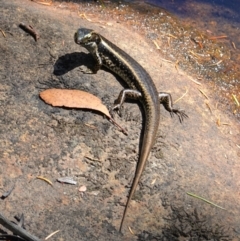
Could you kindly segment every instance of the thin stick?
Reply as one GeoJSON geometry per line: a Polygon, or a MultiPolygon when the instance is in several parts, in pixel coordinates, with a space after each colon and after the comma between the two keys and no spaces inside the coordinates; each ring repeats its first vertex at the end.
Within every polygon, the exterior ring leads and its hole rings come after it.
{"type": "Polygon", "coordinates": [[[41,176],[37,176],[36,179],[44,180],[44,181],[53,186],[53,184],[50,180],[46,178],[41,176]]]}
{"type": "Polygon", "coordinates": [[[7,219],[0,213],[0,224],[3,225],[3,226],[11,231],[16,234],[28,241],[42,241],[36,237],[33,235],[32,235],[22,228],[18,226],[11,222],[7,219]]]}
{"type": "Polygon", "coordinates": [[[162,58],[160,59],[162,60],[169,63],[174,63],[172,61],[162,58]]]}
{"type": "Polygon", "coordinates": [[[210,111],[212,115],[212,111],[210,106],[209,103],[205,103],[209,110],[210,110],[210,111]]]}
{"type": "Polygon", "coordinates": [[[195,194],[188,192],[186,193],[191,196],[199,199],[208,203],[221,209],[226,210],[226,209],[208,200],[202,197],[198,196],[195,194]]]}
{"type": "Polygon", "coordinates": [[[224,60],[221,60],[216,63],[210,64],[208,65],[209,67],[218,65],[224,60]]]}
{"type": "Polygon", "coordinates": [[[136,235],[135,234],[132,230],[130,226],[128,228],[132,235],[136,235]]]}
{"type": "Polygon", "coordinates": [[[203,85],[201,83],[191,78],[190,79],[190,80],[198,85],[203,85]]]}
{"type": "Polygon", "coordinates": [[[37,43],[37,41],[40,37],[40,36],[36,31],[31,25],[27,26],[25,24],[21,23],[20,22],[19,27],[25,31],[26,32],[30,34],[35,40],[37,43]]]}
{"type": "Polygon", "coordinates": [[[210,99],[208,97],[204,92],[204,91],[198,88],[199,91],[201,91],[199,92],[203,94],[206,99],[210,99]]]}
{"type": "Polygon", "coordinates": [[[179,60],[177,60],[175,64],[175,67],[178,73],[179,73],[178,67],[179,63],[179,60]]]}
{"type": "Polygon", "coordinates": [[[188,89],[186,87],[186,90],[184,94],[175,101],[174,100],[174,104],[178,102],[180,100],[188,93],[188,89]]]}
{"type": "Polygon", "coordinates": [[[5,32],[1,29],[0,30],[1,32],[4,37],[6,38],[6,36],[5,32]]]}
{"type": "Polygon", "coordinates": [[[224,39],[229,37],[225,35],[221,35],[223,36],[214,36],[208,38],[211,40],[220,39],[224,39]]]}
{"type": "Polygon", "coordinates": [[[232,94],[232,96],[234,100],[238,107],[240,106],[239,102],[236,96],[237,95],[232,94]]]}
{"type": "Polygon", "coordinates": [[[232,45],[234,49],[237,49],[235,44],[236,43],[232,42],[232,45]]]}
{"type": "Polygon", "coordinates": [[[116,126],[126,135],[128,135],[127,131],[118,124],[112,117],[108,116],[108,117],[112,123],[116,126]]]}
{"type": "Polygon", "coordinates": [[[50,2],[43,2],[34,0],[30,0],[36,3],[48,6],[52,5],[52,1],[50,2]]]}
{"type": "Polygon", "coordinates": [[[157,42],[155,41],[157,40],[153,40],[154,45],[155,43],[156,49],[158,49],[159,51],[160,48],[157,42]]]}
{"type": "Polygon", "coordinates": [[[177,37],[169,33],[170,34],[166,34],[166,36],[173,37],[171,38],[178,39],[177,37]]]}
{"type": "Polygon", "coordinates": [[[60,231],[61,230],[58,230],[54,232],[49,235],[44,239],[47,240],[54,235],[60,231]]]}

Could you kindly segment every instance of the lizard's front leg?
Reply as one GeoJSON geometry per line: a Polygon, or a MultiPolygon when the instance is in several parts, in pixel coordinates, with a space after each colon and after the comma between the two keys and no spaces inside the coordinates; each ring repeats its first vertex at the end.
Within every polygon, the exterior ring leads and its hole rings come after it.
{"type": "Polygon", "coordinates": [[[126,99],[126,98],[133,99],[140,99],[142,96],[141,92],[138,91],[133,89],[123,89],[119,94],[118,98],[114,101],[114,106],[111,108],[110,113],[113,117],[113,111],[115,111],[117,110],[119,115],[121,115],[121,110],[122,106],[126,99]]]}
{"type": "Polygon", "coordinates": [[[92,55],[93,55],[95,62],[94,66],[92,67],[94,68],[90,68],[85,66],[80,66],[80,71],[84,73],[85,74],[96,74],[100,68],[101,68],[103,64],[102,65],[102,60],[98,52],[99,51],[95,51],[92,55]]]}

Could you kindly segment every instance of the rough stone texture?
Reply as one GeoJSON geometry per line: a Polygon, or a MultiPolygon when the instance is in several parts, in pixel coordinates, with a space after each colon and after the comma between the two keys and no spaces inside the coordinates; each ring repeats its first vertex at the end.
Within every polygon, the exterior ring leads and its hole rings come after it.
{"type": "MultiPolygon", "coordinates": [[[[14,216],[25,213],[25,226],[28,231],[42,239],[55,230],[62,230],[50,240],[230,240],[240,238],[239,222],[240,174],[239,124],[228,113],[213,107],[213,115],[206,106],[205,100],[198,88],[187,75],[176,70],[173,65],[161,61],[158,54],[145,41],[142,37],[131,32],[118,23],[102,28],[97,24],[79,19],[73,12],[39,5],[27,0],[15,1],[1,1],[0,18],[0,27],[6,34],[6,38],[0,35],[0,163],[0,189],[3,193],[16,183],[16,187],[10,196],[1,202],[1,212],[12,220],[14,216]],[[128,130],[128,136],[123,135],[118,129],[97,113],[81,110],[57,108],[46,105],[38,96],[43,89],[56,88],[81,89],[92,93],[102,99],[105,104],[110,106],[122,88],[121,81],[115,76],[103,69],[95,75],[83,74],[78,66],[84,65],[91,66],[93,59],[86,51],[74,43],[73,36],[79,25],[95,29],[127,52],[146,68],[152,77],[159,91],[171,92],[174,99],[180,97],[188,88],[188,94],[175,105],[185,110],[190,117],[181,125],[176,117],[171,119],[168,113],[161,107],[161,117],[158,136],[134,199],[131,203],[124,227],[124,234],[119,234],[118,230],[138,157],[139,138],[142,130],[142,116],[136,103],[125,103],[123,117],[116,116],[116,121],[128,130]],[[38,42],[18,27],[20,22],[32,25],[39,31],[41,37],[38,42]],[[227,209],[223,210],[188,196],[185,192],[193,192],[227,209]],[[77,182],[76,186],[57,183],[56,179],[62,176],[73,176],[77,182]],[[35,177],[43,176],[53,181],[53,187],[35,177]],[[221,121],[230,125],[216,126],[216,117],[220,117],[221,121]],[[79,193],[78,188],[85,184],[88,190],[84,193],[79,193]],[[128,230],[129,225],[136,235],[131,234],[128,230]],[[125,35],[123,39],[121,32],[125,35]]],[[[214,91],[203,84],[201,88],[207,93],[214,107],[214,91]]]]}

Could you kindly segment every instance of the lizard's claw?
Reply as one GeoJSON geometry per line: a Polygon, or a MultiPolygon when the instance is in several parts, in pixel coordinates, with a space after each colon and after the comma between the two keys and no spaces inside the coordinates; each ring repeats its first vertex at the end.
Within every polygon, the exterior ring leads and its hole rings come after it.
{"type": "Polygon", "coordinates": [[[188,118],[188,117],[187,113],[186,115],[184,111],[176,109],[172,109],[172,112],[171,110],[170,114],[172,118],[174,113],[175,114],[178,116],[180,123],[182,123],[184,119],[184,118],[188,118]]]}
{"type": "Polygon", "coordinates": [[[110,110],[110,113],[113,118],[114,114],[114,111],[116,111],[119,116],[122,117],[122,108],[124,107],[119,104],[115,104],[110,110]]]}

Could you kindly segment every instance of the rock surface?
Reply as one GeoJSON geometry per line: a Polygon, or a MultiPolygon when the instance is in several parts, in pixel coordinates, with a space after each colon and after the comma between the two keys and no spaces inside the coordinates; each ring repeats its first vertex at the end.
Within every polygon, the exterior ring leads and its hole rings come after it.
{"type": "MultiPolygon", "coordinates": [[[[186,74],[176,70],[174,66],[162,61],[159,56],[145,40],[118,23],[102,28],[97,24],[81,19],[75,14],[69,11],[41,5],[26,0],[16,1],[2,1],[0,12],[0,27],[7,36],[0,35],[0,131],[0,174],[0,186],[2,193],[16,183],[16,187],[10,196],[1,202],[1,212],[12,220],[15,215],[25,214],[25,226],[28,231],[42,239],[56,230],[62,230],[50,240],[230,240],[240,238],[240,211],[239,207],[240,189],[240,172],[239,125],[233,118],[223,111],[214,109],[212,114],[206,106],[205,100],[197,86],[186,74]],[[73,35],[80,26],[94,29],[126,51],[144,66],[152,77],[159,91],[170,92],[175,100],[188,89],[188,94],[175,105],[185,110],[189,117],[184,123],[180,124],[177,117],[173,118],[161,107],[161,118],[159,126],[158,136],[134,199],[131,203],[122,235],[118,232],[119,226],[138,158],[139,140],[143,124],[141,111],[136,103],[125,103],[123,117],[116,116],[116,121],[123,127],[128,129],[128,136],[124,135],[106,119],[98,113],[87,111],[52,107],[45,104],[38,96],[43,89],[55,88],[77,89],[87,91],[101,98],[106,105],[110,106],[123,87],[120,79],[104,69],[99,71],[96,75],[88,75],[81,72],[80,66],[91,66],[94,60],[86,51],[74,43],[73,35]],[[40,38],[36,43],[33,38],[17,26],[22,22],[31,25],[39,32],[40,38]],[[58,183],[56,179],[63,176],[73,176],[77,182],[77,186],[58,183]],[[225,208],[223,210],[187,195],[187,191],[203,197],[225,208]],[[53,186],[35,177],[43,176],[54,182],[53,186]],[[216,117],[220,116],[222,121],[230,125],[216,125],[216,117]],[[87,191],[79,193],[78,189],[85,184],[87,191]],[[135,234],[129,232],[128,225],[135,234]],[[124,31],[124,39],[120,33],[124,31]]],[[[208,97],[214,100],[214,90],[208,90],[208,97]]],[[[202,85],[201,89],[208,89],[202,85]]]]}

